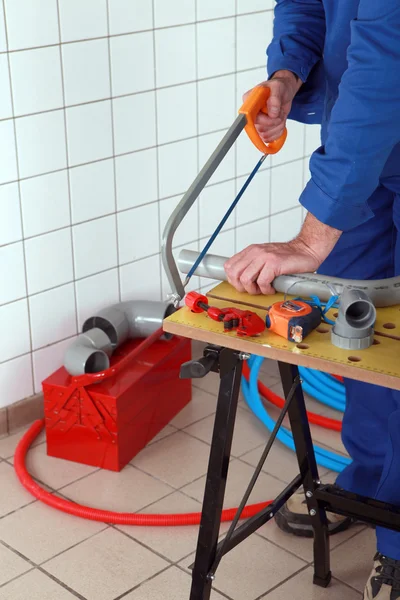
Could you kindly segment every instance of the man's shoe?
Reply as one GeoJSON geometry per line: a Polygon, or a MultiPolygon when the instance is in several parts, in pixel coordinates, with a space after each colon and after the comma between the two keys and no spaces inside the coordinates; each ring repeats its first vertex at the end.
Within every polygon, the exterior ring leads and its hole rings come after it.
{"type": "MultiPolygon", "coordinates": [[[[309,514],[304,492],[303,490],[295,493],[282,508],[276,513],[275,518],[276,523],[281,530],[302,537],[313,537],[313,530],[311,518],[309,514]]],[[[327,513],[328,527],[329,536],[348,529],[354,521],[352,518],[342,516],[331,513],[327,513]]]]}
{"type": "Polygon", "coordinates": [[[374,566],[364,592],[363,600],[396,600],[400,599],[400,560],[391,559],[377,552],[374,558],[374,566]]]}

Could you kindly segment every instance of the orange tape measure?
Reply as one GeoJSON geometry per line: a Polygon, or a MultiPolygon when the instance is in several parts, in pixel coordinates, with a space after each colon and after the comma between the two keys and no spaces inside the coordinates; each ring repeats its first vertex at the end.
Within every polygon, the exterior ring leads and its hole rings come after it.
{"type": "Polygon", "coordinates": [[[267,328],[282,337],[293,342],[299,343],[321,323],[321,314],[318,308],[311,306],[305,302],[297,300],[287,300],[282,302],[278,302],[269,307],[267,312],[266,323],[267,328]]]}

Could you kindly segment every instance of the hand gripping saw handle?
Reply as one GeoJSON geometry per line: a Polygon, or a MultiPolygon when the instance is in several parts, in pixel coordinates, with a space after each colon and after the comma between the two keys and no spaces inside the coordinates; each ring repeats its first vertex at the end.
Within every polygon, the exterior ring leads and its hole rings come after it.
{"type": "Polygon", "coordinates": [[[255,121],[260,111],[268,115],[266,106],[270,93],[270,88],[260,85],[253,88],[238,112],[239,114],[223,138],[193,182],[171,215],[165,227],[163,234],[161,252],[164,269],[171,287],[173,303],[177,306],[185,295],[184,284],[181,279],[172,249],[174,236],[177,229],[201,192],[242,131],[245,130],[252,142],[263,155],[275,154],[282,148],[286,140],[287,134],[286,128],[280,139],[265,144],[256,130],[255,121]]]}

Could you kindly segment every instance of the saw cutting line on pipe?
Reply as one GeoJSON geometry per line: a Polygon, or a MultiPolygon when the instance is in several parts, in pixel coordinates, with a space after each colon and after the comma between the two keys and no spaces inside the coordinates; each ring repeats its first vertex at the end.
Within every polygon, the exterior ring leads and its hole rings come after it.
{"type": "MultiPolygon", "coordinates": [[[[282,275],[275,278],[272,284],[277,292],[286,294],[290,291],[300,296],[316,295],[323,301],[329,301],[331,294],[332,286],[339,295],[345,287],[366,291],[376,307],[386,307],[400,304],[400,276],[386,279],[374,280],[356,280],[332,277],[314,273],[301,274],[282,275]]],[[[207,254],[200,263],[196,270],[195,275],[220,281],[227,281],[224,265],[229,258],[218,255],[207,254]]],[[[199,252],[188,250],[182,250],[178,257],[177,263],[180,271],[184,274],[189,273],[199,256],[199,252]]]]}

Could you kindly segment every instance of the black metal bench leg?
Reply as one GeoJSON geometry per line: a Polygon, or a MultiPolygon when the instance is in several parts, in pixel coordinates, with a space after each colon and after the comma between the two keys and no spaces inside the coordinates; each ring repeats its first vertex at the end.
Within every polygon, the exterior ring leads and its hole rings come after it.
{"type": "MultiPolygon", "coordinates": [[[[306,410],[302,388],[298,386],[295,393],[295,397],[289,408],[288,412],[300,470],[303,477],[308,509],[311,517],[314,531],[314,583],[322,587],[327,587],[331,581],[329,540],[327,519],[325,510],[322,504],[318,502],[315,493],[320,484],[318,472],[306,410]]],[[[279,362],[279,369],[286,398],[298,373],[297,366],[279,362]]]]}
{"type": "Polygon", "coordinates": [[[242,363],[239,352],[227,349],[221,349],[219,353],[219,361],[220,383],[208,468],[196,554],[192,575],[192,582],[190,600],[209,600],[214,576],[210,571],[215,559],[220,527],[234,428],[238,401],[242,369],[242,363]]]}

